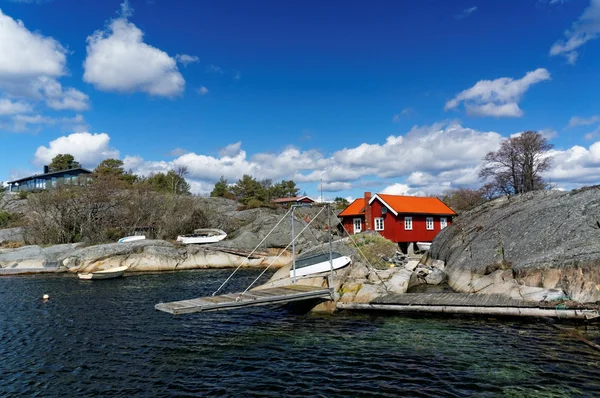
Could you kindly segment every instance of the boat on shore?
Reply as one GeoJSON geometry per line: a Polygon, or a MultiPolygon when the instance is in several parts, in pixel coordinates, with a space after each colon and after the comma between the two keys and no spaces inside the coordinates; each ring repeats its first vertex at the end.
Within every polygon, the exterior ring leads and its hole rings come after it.
{"type": "MultiPolygon", "coordinates": [[[[317,254],[300,257],[299,259],[295,261],[295,276],[297,277],[331,271],[332,265],[334,270],[342,268],[350,264],[351,260],[349,256],[344,256],[334,251],[331,255],[331,262],[329,253],[321,254],[317,254]]],[[[290,277],[294,278],[294,269],[290,270],[290,277]]]]}
{"type": "Polygon", "coordinates": [[[215,243],[221,241],[227,237],[227,233],[219,229],[196,229],[193,234],[181,235],[177,237],[177,242],[184,244],[200,244],[215,243]]]}
{"type": "Polygon", "coordinates": [[[430,250],[430,249],[432,242],[417,242],[416,244],[419,250],[423,251],[427,251],[430,250]]]}
{"type": "Polygon", "coordinates": [[[118,240],[118,243],[124,243],[137,241],[146,239],[146,236],[142,235],[133,235],[135,236],[130,236],[124,237],[118,240]]]}
{"type": "Polygon", "coordinates": [[[88,280],[98,280],[111,279],[115,278],[122,277],[125,272],[128,268],[128,266],[121,266],[119,267],[114,267],[109,269],[97,271],[89,273],[78,273],[79,279],[88,280]]]}

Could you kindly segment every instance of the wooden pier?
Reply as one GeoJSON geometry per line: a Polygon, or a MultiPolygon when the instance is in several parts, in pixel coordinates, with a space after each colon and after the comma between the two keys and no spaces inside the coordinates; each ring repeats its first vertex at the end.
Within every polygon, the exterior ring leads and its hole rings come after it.
{"type": "Polygon", "coordinates": [[[549,302],[534,302],[513,299],[505,295],[497,294],[433,293],[407,293],[405,294],[390,294],[367,303],[337,302],[337,308],[348,310],[362,310],[433,313],[460,314],[499,316],[544,317],[591,320],[600,317],[600,313],[596,309],[576,308],[563,307],[549,302]]]}
{"type": "Polygon", "coordinates": [[[256,290],[251,290],[243,294],[239,293],[234,293],[217,296],[212,296],[166,303],[160,303],[155,305],[155,309],[176,315],[198,312],[203,312],[225,310],[230,310],[253,306],[259,306],[275,304],[284,304],[290,302],[321,298],[326,300],[331,299],[332,291],[328,288],[297,285],[291,285],[289,286],[256,290]]]}

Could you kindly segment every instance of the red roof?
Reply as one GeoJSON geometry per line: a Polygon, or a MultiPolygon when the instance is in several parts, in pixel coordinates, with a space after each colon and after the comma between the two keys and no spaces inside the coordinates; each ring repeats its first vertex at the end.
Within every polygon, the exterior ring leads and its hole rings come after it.
{"type": "Polygon", "coordinates": [[[298,196],[296,197],[282,198],[274,199],[273,202],[276,203],[284,203],[301,201],[302,200],[307,199],[312,202],[315,202],[310,197],[306,196],[298,196]]]}
{"type": "Polygon", "coordinates": [[[372,203],[374,199],[378,199],[391,210],[397,214],[400,213],[410,213],[454,216],[457,214],[439,199],[434,197],[396,196],[398,195],[375,194],[369,203],[372,203]]]}
{"type": "Polygon", "coordinates": [[[340,217],[349,216],[364,215],[364,198],[360,198],[356,199],[342,211],[339,215],[340,217]]]}

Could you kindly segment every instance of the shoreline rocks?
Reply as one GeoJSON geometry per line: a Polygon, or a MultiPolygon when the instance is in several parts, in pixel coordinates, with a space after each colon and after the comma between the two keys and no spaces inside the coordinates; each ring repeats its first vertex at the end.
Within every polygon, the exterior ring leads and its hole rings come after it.
{"type": "Polygon", "coordinates": [[[595,186],[569,192],[547,191],[533,192],[509,198],[503,197],[482,205],[458,217],[451,226],[440,232],[431,246],[431,257],[445,261],[449,284],[455,291],[467,293],[503,293],[517,299],[544,301],[567,299],[583,303],[600,301],[600,187],[595,186]]]}
{"type": "Polygon", "coordinates": [[[227,268],[236,267],[244,261],[243,267],[252,267],[261,268],[273,262],[273,267],[279,267],[288,263],[290,258],[289,254],[284,253],[276,260],[281,251],[273,251],[254,255],[246,261],[246,253],[213,246],[181,246],[158,240],[143,240],[129,243],[115,243],[85,247],[78,244],[57,245],[44,248],[37,246],[26,246],[16,249],[0,249],[0,274],[16,275],[20,269],[25,273],[33,273],[37,270],[41,273],[47,273],[50,268],[54,269],[58,272],[91,272],[125,265],[129,267],[128,272],[147,271],[167,271],[189,269],[212,268],[227,268]]]}

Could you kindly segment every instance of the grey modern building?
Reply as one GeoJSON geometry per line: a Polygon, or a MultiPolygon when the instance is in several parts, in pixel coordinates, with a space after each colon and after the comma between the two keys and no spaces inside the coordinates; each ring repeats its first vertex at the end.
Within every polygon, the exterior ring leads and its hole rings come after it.
{"type": "Polygon", "coordinates": [[[44,171],[43,173],[7,182],[9,192],[29,191],[49,189],[63,183],[71,184],[81,180],[83,177],[91,175],[92,171],[82,168],[76,168],[52,172],[49,173],[48,166],[44,166],[44,171]]]}

